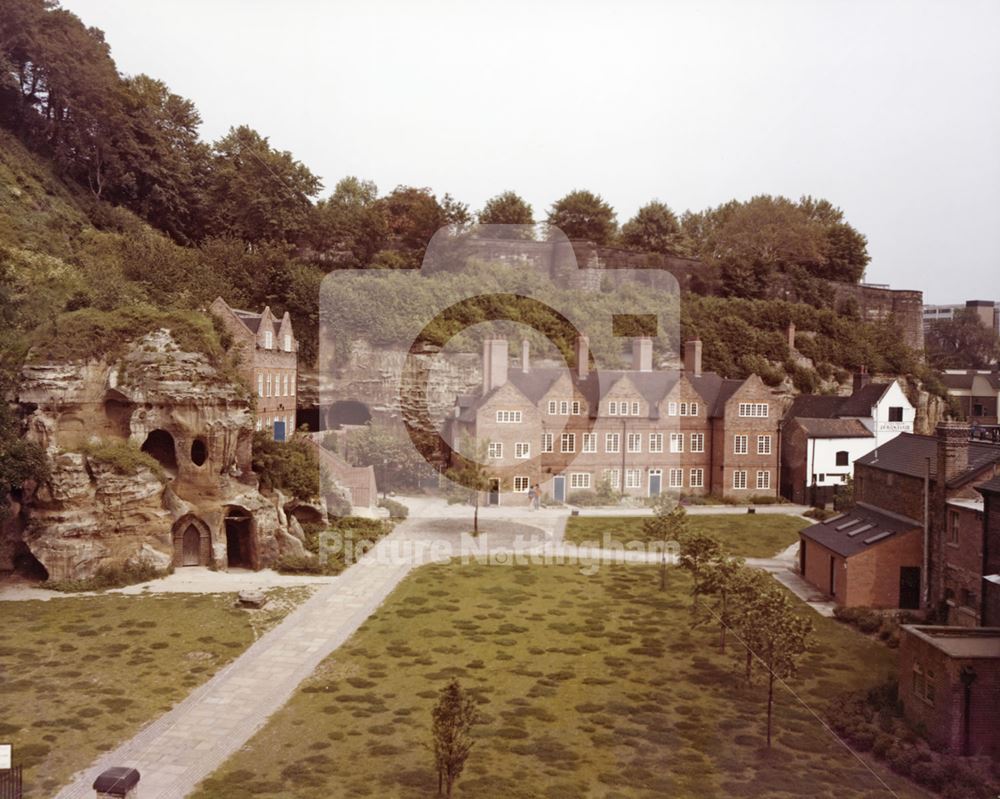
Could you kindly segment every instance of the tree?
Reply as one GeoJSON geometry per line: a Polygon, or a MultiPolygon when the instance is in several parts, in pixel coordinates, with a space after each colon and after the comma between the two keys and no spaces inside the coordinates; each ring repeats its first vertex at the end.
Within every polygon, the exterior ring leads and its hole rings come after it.
{"type": "Polygon", "coordinates": [[[669,542],[677,542],[687,539],[687,524],[685,508],[668,494],[661,493],[653,503],[653,516],[645,519],[643,523],[644,533],[647,539],[659,541],[662,546],[662,552],[660,574],[660,590],[664,592],[667,588],[667,546],[669,542]]]}
{"type": "Polygon", "coordinates": [[[691,574],[693,581],[692,592],[694,607],[698,605],[699,597],[706,589],[708,585],[708,575],[716,562],[722,557],[722,550],[721,543],[714,537],[708,534],[695,531],[689,532],[679,539],[680,547],[680,565],[691,574]]]}
{"type": "Polygon", "coordinates": [[[429,466],[416,450],[408,435],[398,428],[391,428],[376,422],[370,422],[361,428],[349,432],[346,445],[346,457],[355,466],[374,466],[384,498],[390,490],[404,486],[411,488],[416,487],[420,477],[428,472],[429,466]]]}
{"type": "Polygon", "coordinates": [[[640,251],[670,255],[687,253],[687,245],[677,217],[666,204],[654,200],[638,210],[635,216],[623,225],[621,231],[621,242],[627,248],[640,251]]]}
{"type": "Polygon", "coordinates": [[[488,457],[489,441],[481,440],[465,435],[460,442],[459,451],[455,453],[453,463],[445,476],[461,487],[463,491],[468,493],[468,498],[474,505],[473,536],[479,536],[478,515],[481,493],[490,489],[491,474],[484,464],[488,457]]]}
{"type": "Polygon", "coordinates": [[[499,229],[496,234],[502,238],[511,238],[528,239],[533,238],[533,233],[530,228],[534,223],[532,206],[513,191],[506,191],[489,199],[478,213],[479,224],[487,225],[522,226],[517,228],[499,229]]]}
{"type": "Polygon", "coordinates": [[[613,208],[599,196],[585,190],[575,190],[553,203],[547,218],[548,224],[561,230],[569,239],[589,241],[598,244],[607,244],[611,242],[617,230],[617,219],[613,208]]]}
{"type": "Polygon", "coordinates": [[[453,680],[444,688],[432,713],[432,728],[433,750],[438,777],[438,795],[452,796],[453,787],[463,770],[474,743],[470,733],[479,720],[479,715],[474,700],[466,695],[457,680],[453,680]]]}
{"type": "Polygon", "coordinates": [[[734,622],[738,608],[738,598],[746,595],[747,590],[753,587],[749,584],[755,581],[751,575],[760,574],[749,569],[743,559],[724,556],[709,562],[705,570],[702,585],[703,593],[715,596],[717,601],[712,613],[719,623],[720,633],[720,652],[726,653],[726,632],[734,622]]]}
{"type": "Polygon", "coordinates": [[[320,201],[314,208],[303,241],[313,249],[321,262],[332,261],[337,264],[349,267],[366,267],[370,265],[376,254],[385,244],[388,233],[388,225],[384,208],[378,201],[376,184],[349,175],[337,183],[330,197],[320,201]]]}
{"type": "MultiPolygon", "coordinates": [[[[389,237],[388,248],[399,256],[398,268],[419,268],[426,248],[435,233],[441,228],[451,223],[450,213],[453,218],[458,212],[454,207],[447,209],[440,204],[430,189],[400,186],[378,201],[385,216],[389,237]]],[[[391,259],[384,264],[392,265],[391,259]]]]}
{"type": "Polygon", "coordinates": [[[993,329],[984,325],[976,312],[970,308],[956,313],[952,319],[935,320],[928,325],[925,336],[925,345],[926,355],[930,365],[939,370],[954,368],[987,368],[1000,358],[1000,341],[993,329]]]}

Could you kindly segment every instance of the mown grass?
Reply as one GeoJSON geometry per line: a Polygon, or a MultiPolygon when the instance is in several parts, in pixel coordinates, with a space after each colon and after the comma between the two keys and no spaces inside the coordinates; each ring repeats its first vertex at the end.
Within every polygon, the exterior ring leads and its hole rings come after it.
{"type": "Polygon", "coordinates": [[[3,635],[0,639],[0,742],[13,744],[14,761],[25,766],[25,797],[51,797],[75,772],[138,731],[143,724],[159,716],[236,656],[308,595],[309,589],[282,589],[271,592],[273,601],[260,612],[236,609],[234,595],[165,594],[144,596],[109,595],[0,603],[3,635]]]}
{"type": "MultiPolygon", "coordinates": [[[[719,654],[715,629],[691,626],[687,577],[672,569],[669,591],[659,592],[656,567],[616,565],[587,577],[571,566],[494,567],[453,563],[424,567],[409,577],[343,647],[334,653],[257,735],[192,795],[198,799],[373,797],[421,798],[436,795],[437,784],[429,745],[431,710],[442,687],[455,677],[477,699],[483,717],[472,754],[454,796],[499,799],[606,797],[701,799],[740,797],[872,799],[890,794],[785,690],[777,693],[775,748],[764,749],[764,686],[744,687],[736,657],[719,654]]],[[[818,713],[843,691],[877,684],[895,671],[892,653],[835,622],[816,617],[817,639],[792,687],[818,713]]],[[[924,796],[878,765],[878,773],[905,799],[924,796]]]]}
{"type": "MultiPolygon", "coordinates": [[[[711,534],[721,541],[724,549],[732,555],[756,558],[770,558],[798,540],[798,532],[810,523],[796,516],[780,514],[692,514],[687,517],[689,530],[711,534]]],[[[646,541],[643,525],[644,517],[593,517],[580,516],[568,518],[565,534],[565,541],[578,544],[588,542],[601,543],[606,533],[614,541],[622,543],[630,541],[646,541]]]]}

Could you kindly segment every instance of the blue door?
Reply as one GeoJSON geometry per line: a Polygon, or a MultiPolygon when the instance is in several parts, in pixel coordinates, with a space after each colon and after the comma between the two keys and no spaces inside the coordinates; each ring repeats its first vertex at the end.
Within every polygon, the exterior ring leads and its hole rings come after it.
{"type": "Polygon", "coordinates": [[[661,492],[661,482],[662,476],[660,470],[650,470],[649,475],[649,497],[657,497],[661,492]]]}
{"type": "Polygon", "coordinates": [[[561,475],[553,477],[553,492],[555,501],[561,502],[565,501],[565,477],[561,475]]]}
{"type": "Polygon", "coordinates": [[[274,440],[280,442],[284,442],[286,439],[285,426],[285,422],[277,419],[274,423],[274,440]]]}

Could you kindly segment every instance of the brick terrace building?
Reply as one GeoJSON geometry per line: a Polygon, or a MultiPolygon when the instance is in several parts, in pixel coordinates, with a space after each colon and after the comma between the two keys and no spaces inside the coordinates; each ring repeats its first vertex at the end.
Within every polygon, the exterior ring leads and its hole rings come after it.
{"type": "Polygon", "coordinates": [[[933,743],[954,754],[963,755],[988,755],[995,759],[1000,758],[1000,678],[1000,628],[967,629],[951,627],[905,625],[902,629],[899,652],[899,688],[905,716],[910,723],[922,726],[933,743]]]}
{"type": "Polygon", "coordinates": [[[211,311],[218,318],[233,338],[233,344],[241,353],[240,369],[256,396],[256,425],[258,430],[283,431],[283,438],[289,437],[296,429],[296,392],[298,343],[294,336],[291,319],[287,311],[279,321],[267,306],[260,314],[232,308],[220,296],[211,304],[211,311]]]}
{"type": "Polygon", "coordinates": [[[903,434],[855,462],[855,498],[858,506],[849,513],[801,531],[800,567],[807,580],[845,605],[887,608],[904,607],[938,609],[950,624],[979,624],[983,555],[983,518],[979,509],[980,491],[997,474],[1000,446],[970,441],[968,425],[945,421],[938,425],[936,437],[903,434]]]}
{"type": "Polygon", "coordinates": [[[1000,371],[971,370],[948,370],[942,374],[941,378],[948,391],[949,396],[954,397],[958,403],[962,414],[973,423],[994,425],[998,423],[998,398],[1000,398],[1000,371]]]}
{"type": "Polygon", "coordinates": [[[529,487],[538,484],[549,496],[563,502],[575,491],[594,490],[602,480],[628,495],[647,498],[667,489],[689,495],[713,494],[739,500],[777,496],[778,458],[778,402],[757,375],[744,379],[727,379],[701,370],[701,341],[686,343],[683,370],[652,371],[653,345],[650,338],[634,338],[632,369],[588,372],[589,344],[583,337],[576,343],[575,374],[560,368],[532,368],[526,341],[519,370],[508,368],[508,341],[496,338],[484,342],[482,390],[475,395],[459,397],[446,434],[456,449],[465,435],[489,444],[489,466],[494,478],[488,502],[526,503],[529,487]]]}

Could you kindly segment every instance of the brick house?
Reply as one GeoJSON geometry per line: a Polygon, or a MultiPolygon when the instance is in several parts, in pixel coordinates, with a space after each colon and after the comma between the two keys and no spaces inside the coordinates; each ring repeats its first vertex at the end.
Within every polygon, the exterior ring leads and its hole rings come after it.
{"type": "Polygon", "coordinates": [[[290,317],[287,312],[279,320],[267,306],[260,314],[232,308],[219,296],[213,302],[210,309],[233,339],[233,345],[240,353],[240,370],[255,395],[256,430],[270,430],[279,441],[288,438],[296,429],[296,394],[298,342],[295,338],[290,317]]]}
{"type": "Polygon", "coordinates": [[[588,372],[589,344],[584,336],[576,341],[574,372],[564,368],[532,368],[527,343],[523,343],[520,369],[509,368],[507,340],[487,339],[483,351],[483,388],[475,395],[460,396],[444,435],[456,449],[465,436],[487,443],[492,485],[486,500],[491,503],[526,504],[528,488],[536,484],[550,497],[563,502],[575,491],[592,491],[604,480],[614,489],[635,497],[649,497],[670,489],[685,495],[717,495],[745,501],[757,496],[776,497],[778,453],[777,422],[778,402],[757,375],[737,381],[701,371],[701,341],[686,343],[683,370],[653,370],[653,340],[646,338],[633,339],[632,369],[588,372]]]}
{"type": "Polygon", "coordinates": [[[956,755],[986,755],[995,759],[1000,758],[1000,673],[1000,628],[971,628],[903,625],[899,650],[899,691],[905,717],[912,724],[921,726],[934,744],[956,755]]]}
{"type": "Polygon", "coordinates": [[[855,507],[851,512],[804,529],[800,534],[800,569],[808,581],[846,606],[937,609],[952,624],[979,624],[978,599],[981,595],[982,557],[983,522],[980,489],[995,477],[1000,461],[1000,446],[970,440],[968,424],[942,421],[933,437],[904,433],[855,462],[855,507]],[[862,591],[841,590],[850,585],[868,587],[862,591]]]}
{"type": "Polygon", "coordinates": [[[957,400],[962,416],[975,423],[994,425],[998,423],[998,398],[1000,398],[1000,372],[970,369],[968,370],[947,370],[941,375],[941,379],[947,389],[949,395],[957,400]]]}

